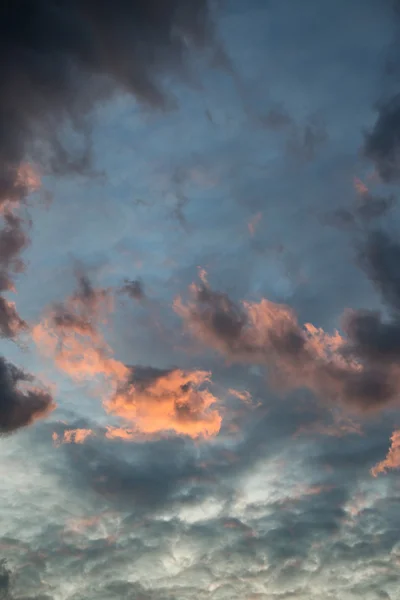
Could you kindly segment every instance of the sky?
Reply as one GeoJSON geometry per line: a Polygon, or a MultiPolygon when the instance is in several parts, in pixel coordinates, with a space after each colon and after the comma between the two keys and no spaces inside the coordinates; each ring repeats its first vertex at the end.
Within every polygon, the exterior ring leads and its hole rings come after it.
{"type": "Polygon", "coordinates": [[[0,7],[0,221],[0,599],[22,600],[396,600],[400,589],[400,242],[400,3],[394,0],[240,0],[15,0],[0,7]]]}

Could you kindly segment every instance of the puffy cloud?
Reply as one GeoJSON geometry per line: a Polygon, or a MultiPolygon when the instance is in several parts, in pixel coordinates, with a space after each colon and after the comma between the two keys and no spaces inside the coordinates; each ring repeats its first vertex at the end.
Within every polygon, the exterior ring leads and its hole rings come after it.
{"type": "MultiPolygon", "coordinates": [[[[125,420],[138,433],[150,435],[165,431],[172,431],[179,435],[210,437],[219,433],[222,419],[216,407],[217,398],[204,386],[210,382],[210,373],[194,370],[184,371],[179,369],[163,370],[139,367],[131,368],[114,358],[112,349],[106,344],[101,327],[112,307],[112,298],[108,289],[94,288],[86,276],[80,275],[78,279],[78,291],[66,299],[63,303],[52,306],[43,321],[32,329],[33,339],[46,355],[51,356],[60,369],[77,381],[96,381],[101,383],[96,389],[102,400],[107,411],[125,420]]],[[[114,431],[107,437],[122,437],[114,431]]]]}
{"type": "Polygon", "coordinates": [[[382,473],[386,473],[390,469],[396,469],[400,468],[400,430],[394,432],[391,438],[391,446],[387,455],[385,459],[374,466],[371,470],[371,474],[375,477],[382,473]]]}
{"type": "Polygon", "coordinates": [[[0,336],[7,338],[15,338],[20,333],[28,329],[28,324],[20,317],[16,309],[14,302],[8,301],[0,295],[0,336]]]}
{"type": "Polygon", "coordinates": [[[45,416],[55,408],[53,399],[49,392],[32,384],[34,378],[13,365],[7,362],[4,358],[0,358],[0,380],[1,384],[0,403],[0,433],[10,433],[20,428],[30,424],[36,420],[45,416]]]}
{"type": "Polygon", "coordinates": [[[73,443],[80,444],[84,443],[87,438],[95,434],[91,429],[77,428],[79,429],[69,429],[64,431],[62,438],[55,432],[53,433],[52,438],[55,445],[58,446],[64,443],[73,443]]]}
{"type": "Polygon", "coordinates": [[[129,422],[139,432],[147,434],[153,434],[164,431],[172,431],[181,435],[187,435],[194,438],[215,436],[219,431],[221,426],[222,418],[216,407],[218,402],[217,398],[208,390],[204,389],[204,385],[210,383],[210,373],[199,371],[183,371],[179,369],[163,370],[151,368],[133,367],[131,377],[127,385],[123,386],[111,400],[106,403],[107,410],[129,422]]]}
{"type": "Polygon", "coordinates": [[[58,303],[50,307],[42,321],[33,327],[32,332],[33,340],[45,355],[52,357],[59,368],[74,379],[80,381],[102,378],[105,384],[105,389],[101,391],[101,395],[105,397],[128,377],[129,371],[125,365],[113,357],[112,349],[107,345],[101,329],[113,307],[112,296],[109,290],[102,288],[94,288],[86,275],[78,272],[78,291],[69,296],[63,303],[58,303]]]}
{"type": "MultiPolygon", "coordinates": [[[[331,335],[311,324],[300,325],[294,312],[290,307],[263,299],[259,303],[247,302],[237,305],[225,294],[213,291],[204,281],[200,286],[191,285],[191,298],[186,305],[179,297],[175,302],[175,310],[184,320],[191,332],[201,340],[223,354],[231,361],[262,365],[266,366],[273,381],[280,386],[293,389],[308,388],[322,398],[341,401],[347,405],[367,410],[378,408],[396,400],[399,392],[398,379],[398,364],[382,360],[384,354],[372,355],[371,351],[380,352],[374,345],[377,340],[372,341],[372,347],[368,347],[368,333],[365,322],[371,324],[371,315],[367,321],[365,313],[354,312],[347,315],[343,325],[347,338],[343,337],[337,332],[331,335]]],[[[384,326],[378,331],[383,344],[386,330],[384,326]]]]}

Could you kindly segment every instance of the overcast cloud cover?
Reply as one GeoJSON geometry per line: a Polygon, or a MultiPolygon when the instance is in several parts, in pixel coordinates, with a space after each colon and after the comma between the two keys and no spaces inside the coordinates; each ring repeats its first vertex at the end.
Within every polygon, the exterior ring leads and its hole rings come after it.
{"type": "Polygon", "coordinates": [[[0,598],[7,600],[321,600],[397,600],[400,592],[400,206],[400,2],[393,0],[16,0],[0,7],[0,471],[0,598]]]}

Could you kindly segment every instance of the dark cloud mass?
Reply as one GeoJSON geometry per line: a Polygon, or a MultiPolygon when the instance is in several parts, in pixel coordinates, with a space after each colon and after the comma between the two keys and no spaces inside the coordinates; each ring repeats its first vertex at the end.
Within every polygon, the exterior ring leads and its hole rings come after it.
{"type": "Polygon", "coordinates": [[[54,408],[54,403],[50,393],[30,385],[28,385],[26,390],[22,389],[23,384],[29,384],[33,381],[33,377],[11,364],[7,362],[4,358],[0,358],[0,380],[1,384],[0,405],[0,433],[6,434],[28,425],[38,418],[42,417],[54,408]]]}
{"type": "Polygon", "coordinates": [[[36,143],[42,139],[50,143],[50,158],[65,160],[53,127],[68,116],[79,128],[83,114],[101,97],[101,89],[117,86],[134,95],[140,100],[161,108],[168,106],[172,101],[161,82],[161,76],[165,68],[185,72],[185,55],[190,46],[203,47],[208,41],[211,27],[207,0],[188,2],[184,0],[119,0],[112,2],[105,0],[78,0],[55,2],[51,0],[3,2],[0,11],[0,54],[2,61],[0,80],[0,200],[19,200],[26,195],[27,186],[18,176],[19,165],[28,152],[34,152],[36,143]],[[91,79],[97,76],[109,77],[109,82],[99,87],[91,79]]]}

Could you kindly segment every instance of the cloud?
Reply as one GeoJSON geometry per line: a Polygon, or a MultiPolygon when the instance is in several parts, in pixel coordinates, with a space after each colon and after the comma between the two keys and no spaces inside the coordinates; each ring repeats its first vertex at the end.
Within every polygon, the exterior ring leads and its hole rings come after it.
{"type": "Polygon", "coordinates": [[[373,162],[378,173],[382,180],[388,183],[397,182],[400,178],[400,95],[396,95],[388,101],[380,105],[378,109],[378,117],[372,130],[366,135],[363,150],[364,155],[373,162]]]}
{"type": "Polygon", "coordinates": [[[359,263],[362,268],[377,290],[381,295],[382,299],[392,310],[396,310],[400,309],[400,276],[398,268],[398,261],[400,258],[400,246],[397,242],[392,240],[387,234],[381,231],[374,231],[369,233],[363,243],[359,246],[358,253],[359,263]]]}
{"type": "Polygon", "coordinates": [[[21,252],[26,246],[28,242],[27,236],[23,228],[24,222],[18,215],[7,210],[3,216],[4,222],[4,226],[2,230],[0,230],[0,263],[2,270],[6,272],[10,270],[14,272],[19,272],[23,267],[21,260],[19,256],[21,252]]]}
{"type": "Polygon", "coordinates": [[[10,587],[11,573],[7,567],[7,564],[5,560],[0,560],[0,589],[1,597],[7,599],[9,592],[10,587]]]}
{"type": "Polygon", "coordinates": [[[0,297],[0,333],[1,337],[12,339],[17,337],[22,332],[28,330],[28,325],[19,315],[16,309],[14,302],[8,301],[1,296],[0,297]]]}
{"type": "MultiPolygon", "coordinates": [[[[213,291],[205,282],[190,287],[191,298],[186,304],[178,297],[175,302],[175,310],[183,319],[187,327],[199,340],[215,349],[231,361],[265,366],[272,383],[284,389],[295,389],[308,388],[320,397],[365,410],[377,409],[397,400],[399,392],[398,375],[400,363],[389,359],[387,333],[393,334],[393,324],[376,327],[376,316],[356,311],[346,313],[343,321],[344,337],[337,331],[331,335],[309,323],[300,325],[294,311],[288,306],[263,299],[259,302],[244,302],[240,305],[236,304],[225,294],[213,291]],[[377,332],[378,336],[371,340],[368,336],[377,332]],[[377,344],[382,344],[386,354],[380,350],[377,344]]],[[[386,295],[394,293],[387,272],[383,269],[380,285],[384,285],[386,295]]]]}
{"type": "Polygon", "coordinates": [[[121,293],[128,295],[131,299],[139,301],[144,299],[146,297],[145,294],[142,282],[139,280],[126,280],[124,284],[121,289],[121,293]]]}
{"type": "Polygon", "coordinates": [[[78,291],[73,294],[62,304],[53,305],[52,318],[55,328],[61,333],[67,334],[70,332],[84,335],[88,335],[94,338],[98,337],[98,328],[100,324],[106,322],[107,316],[113,309],[113,305],[112,296],[110,290],[103,288],[94,288],[88,276],[81,272],[77,272],[78,291]]]}
{"type": "MultiPolygon", "coordinates": [[[[13,277],[24,269],[24,264],[21,258],[21,253],[29,243],[29,239],[25,230],[26,222],[17,212],[20,207],[9,202],[1,207],[1,218],[4,224],[0,232],[0,292],[6,292],[15,291],[13,277]]],[[[1,294],[0,299],[0,336],[13,339],[20,333],[28,328],[27,324],[18,314],[16,308],[15,303],[6,299],[1,294]]],[[[28,182],[27,187],[33,185],[28,182]]]]}
{"type": "Polygon", "coordinates": [[[146,367],[132,367],[130,380],[127,385],[123,386],[111,400],[106,403],[106,408],[109,412],[122,418],[139,432],[147,434],[153,434],[163,431],[172,431],[179,435],[186,435],[194,438],[215,436],[220,430],[222,418],[216,407],[218,403],[217,398],[208,390],[203,387],[210,382],[210,373],[199,371],[183,371],[179,369],[163,370],[146,367]]]}
{"type": "Polygon", "coordinates": [[[10,433],[20,428],[24,427],[45,416],[55,408],[55,406],[52,396],[45,390],[30,384],[34,378],[13,365],[7,362],[4,358],[0,358],[0,381],[1,385],[0,402],[0,433],[10,433]]]}
{"type": "Polygon", "coordinates": [[[192,48],[202,49],[212,41],[213,34],[208,1],[200,0],[188,3],[183,0],[118,0],[112,3],[89,0],[54,3],[48,0],[39,3],[30,0],[21,11],[17,4],[7,3],[1,8],[0,49],[3,65],[1,78],[0,125],[0,203],[12,198],[23,199],[26,195],[26,185],[18,178],[19,167],[28,151],[46,159],[47,165],[60,172],[64,167],[78,169],[88,160],[86,146],[81,157],[68,153],[57,136],[59,125],[68,118],[77,129],[84,129],[82,117],[93,105],[118,87],[153,107],[165,108],[175,103],[162,83],[164,71],[174,71],[184,77],[187,73],[186,56],[192,48]],[[38,150],[37,140],[47,141],[47,148],[38,150]]]}
{"type": "Polygon", "coordinates": [[[127,368],[121,363],[113,358],[111,349],[105,341],[101,329],[113,307],[112,296],[109,289],[101,288],[94,288],[86,275],[82,273],[77,273],[78,285],[78,291],[69,296],[63,303],[57,303],[49,308],[43,320],[32,328],[32,337],[36,344],[45,355],[53,358],[57,366],[64,372],[77,381],[89,380],[98,377],[102,377],[106,380],[107,386],[103,392],[106,396],[110,387],[115,390],[119,384],[128,374],[127,368]]]}
{"type": "Polygon", "coordinates": [[[366,187],[365,191],[361,191],[357,199],[357,204],[352,208],[337,208],[324,214],[322,222],[327,225],[341,229],[353,231],[362,230],[376,220],[386,215],[394,206],[396,199],[393,195],[385,196],[372,194],[366,187]]]}
{"type": "Polygon", "coordinates": [[[395,197],[392,195],[386,196],[374,195],[369,193],[369,192],[361,195],[359,203],[354,212],[357,217],[364,223],[368,223],[375,219],[377,219],[387,214],[394,205],[396,201],[395,197]]]}
{"type": "Polygon", "coordinates": [[[89,381],[102,400],[106,411],[122,418],[138,433],[150,435],[165,431],[172,431],[179,435],[186,435],[194,437],[209,437],[219,433],[222,419],[216,407],[217,398],[203,386],[210,382],[210,373],[196,370],[185,371],[178,369],[160,370],[149,367],[129,367],[114,357],[112,348],[106,343],[101,327],[113,307],[110,290],[93,287],[87,276],[80,274],[78,278],[78,290],[63,302],[50,307],[43,321],[32,329],[33,339],[45,355],[53,358],[57,366],[76,381],[89,381]]]}
{"type": "Polygon", "coordinates": [[[375,478],[381,473],[386,473],[388,469],[400,469],[400,430],[394,432],[391,438],[391,446],[387,455],[386,458],[371,469],[371,473],[375,478]]]}
{"type": "Polygon", "coordinates": [[[79,429],[69,429],[64,431],[62,438],[55,432],[53,433],[52,438],[55,445],[58,446],[64,443],[73,443],[80,444],[84,443],[87,438],[96,434],[90,429],[77,428],[79,429]]]}
{"type": "Polygon", "coordinates": [[[259,117],[261,123],[267,128],[272,130],[279,131],[293,125],[293,120],[287,112],[283,106],[276,105],[271,108],[265,115],[259,117]]]}
{"type": "Polygon", "coordinates": [[[300,128],[293,126],[287,145],[288,152],[293,156],[298,158],[302,161],[307,162],[312,161],[315,157],[320,148],[328,139],[328,134],[324,125],[315,118],[313,118],[302,128],[300,128]]]}

